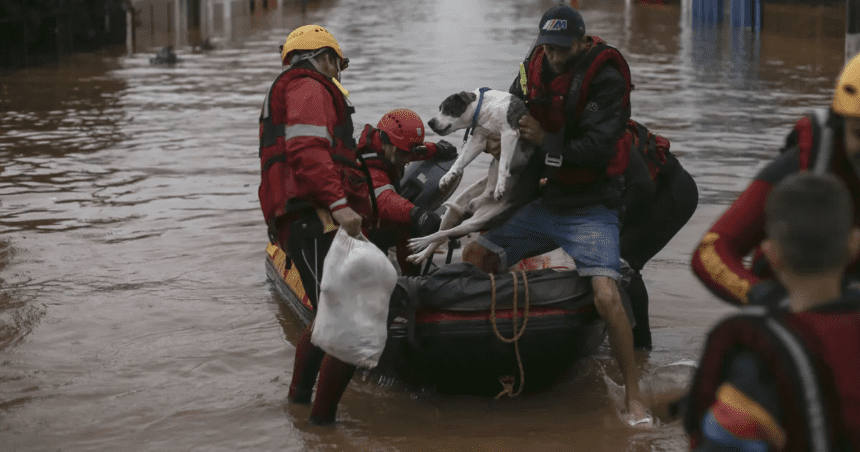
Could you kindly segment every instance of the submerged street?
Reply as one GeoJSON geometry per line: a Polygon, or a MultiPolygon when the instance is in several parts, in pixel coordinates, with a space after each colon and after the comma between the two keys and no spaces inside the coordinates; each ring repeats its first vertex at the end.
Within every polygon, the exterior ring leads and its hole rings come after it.
{"type": "MultiPolygon", "coordinates": [[[[342,80],[356,109],[355,124],[374,123],[391,108],[410,108],[427,122],[447,95],[484,86],[507,90],[537,33],[539,16],[555,1],[343,0],[311,2],[304,16],[297,2],[286,2],[284,9],[236,13],[230,39],[214,37],[215,50],[192,52],[190,46],[178,48],[176,65],[150,65],[150,58],[172,38],[146,29],[130,57],[121,48],[71,56],[54,65],[0,73],[0,442],[5,450],[40,451],[287,450],[461,451],[510,450],[677,451],[689,447],[678,421],[643,432],[624,427],[618,417],[620,373],[606,346],[545,391],[501,400],[406,391],[394,384],[356,377],[342,398],[335,427],[308,426],[309,407],[286,404],[295,341],[303,328],[267,282],[264,264],[267,235],[259,205],[258,119],[263,98],[280,69],[278,47],[293,28],[308,23],[323,25],[335,35],[351,63],[342,80]]],[[[632,69],[632,117],[670,140],[672,151],[698,183],[699,210],[675,238],[642,271],[650,294],[654,349],[637,355],[647,383],[659,390],[681,386],[690,362],[698,359],[707,329],[733,309],[706,291],[689,271],[689,257],[702,235],[779,148],[795,120],[828,103],[845,55],[839,9],[770,6],[763,14],[781,18],[779,30],[766,27],[758,36],[748,31],[691,26],[688,5],[583,1],[579,3],[588,33],[600,37],[623,52],[632,69]]],[[[485,174],[490,157],[484,154],[466,172],[460,190],[485,174]]],[[[460,148],[461,133],[447,138],[460,148]]],[[[428,140],[439,140],[427,127],[428,140]]]]}

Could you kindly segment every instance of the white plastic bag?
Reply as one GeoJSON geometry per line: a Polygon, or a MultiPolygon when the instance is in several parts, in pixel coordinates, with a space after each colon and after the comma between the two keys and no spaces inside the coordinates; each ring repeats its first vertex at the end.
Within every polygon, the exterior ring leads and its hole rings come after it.
{"type": "Polygon", "coordinates": [[[382,251],[362,236],[352,238],[341,228],[337,233],[324,261],[320,297],[312,331],[311,342],[339,360],[361,367],[372,368],[376,366],[384,348],[387,336],[387,321],[390,298],[397,281],[396,269],[382,251]]]}

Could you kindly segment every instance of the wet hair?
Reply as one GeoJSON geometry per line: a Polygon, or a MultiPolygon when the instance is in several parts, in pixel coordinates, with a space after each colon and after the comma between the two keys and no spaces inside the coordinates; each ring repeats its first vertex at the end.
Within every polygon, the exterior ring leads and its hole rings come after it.
{"type": "Polygon", "coordinates": [[[819,273],[837,268],[847,263],[847,246],[853,223],[853,207],[851,198],[844,182],[832,174],[818,175],[808,172],[802,172],[790,175],[776,185],[766,201],[765,211],[767,235],[778,243],[783,255],[784,262],[789,269],[802,274],[819,273]]]}

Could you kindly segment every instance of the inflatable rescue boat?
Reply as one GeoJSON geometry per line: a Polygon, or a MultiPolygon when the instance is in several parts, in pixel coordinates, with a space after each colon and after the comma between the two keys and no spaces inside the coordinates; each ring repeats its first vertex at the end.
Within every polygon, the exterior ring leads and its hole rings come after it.
{"type": "MultiPolygon", "coordinates": [[[[424,275],[415,277],[400,276],[390,300],[387,342],[379,363],[372,373],[397,379],[414,388],[429,389],[444,393],[498,396],[536,390],[549,386],[577,361],[594,353],[605,338],[606,328],[595,309],[589,279],[579,277],[575,269],[557,268],[522,269],[507,274],[489,275],[469,264],[460,262],[443,264],[429,269],[424,275]]],[[[269,243],[266,255],[267,274],[279,296],[304,326],[314,318],[314,309],[303,287],[297,270],[278,246],[269,243]]],[[[453,161],[441,166],[431,160],[410,167],[401,185],[410,188],[410,181],[421,180],[423,186],[434,187],[453,161]]],[[[436,207],[451,194],[436,194],[436,207]]],[[[414,191],[409,198],[427,195],[426,191],[414,191]]]]}

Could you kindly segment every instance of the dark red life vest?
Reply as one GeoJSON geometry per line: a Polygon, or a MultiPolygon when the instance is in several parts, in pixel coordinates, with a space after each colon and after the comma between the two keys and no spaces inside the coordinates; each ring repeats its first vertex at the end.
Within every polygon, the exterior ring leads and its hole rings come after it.
{"type": "MultiPolygon", "coordinates": [[[[797,160],[782,160],[779,166],[770,165],[756,178],[774,186],[787,175],[799,171],[812,171],[820,164],[846,183],[855,206],[860,206],[860,182],[847,157],[838,123],[840,117],[825,109],[819,109],[804,116],[797,120],[792,131],[788,136],[780,152],[793,152],[797,149],[797,160]],[[829,122],[836,127],[829,143],[824,143],[827,137],[822,132],[829,122]],[[830,147],[829,156],[823,156],[819,150],[826,147],[830,147]]],[[[773,278],[773,273],[759,245],[753,250],[752,269],[757,276],[767,279],[773,278]]],[[[849,265],[846,274],[860,276],[860,256],[849,265]]],[[[854,216],[854,225],[860,227],[860,208],[855,207],[854,216]]]]}
{"type": "Polygon", "coordinates": [[[833,158],[833,140],[827,143],[822,142],[825,138],[822,132],[826,125],[828,118],[828,112],[825,110],[817,110],[798,120],[795,125],[796,144],[799,150],[799,168],[802,170],[810,170],[815,167],[816,161],[827,160],[820,164],[831,166],[833,158]],[[826,146],[830,147],[828,155],[822,156],[818,151],[826,146]]]}
{"type": "Polygon", "coordinates": [[[291,172],[286,160],[285,129],[286,113],[281,117],[273,117],[272,112],[272,94],[279,83],[285,85],[293,80],[307,76],[317,81],[329,91],[334,102],[337,118],[333,133],[333,144],[329,150],[332,159],[341,173],[341,183],[349,206],[364,219],[364,228],[375,224],[376,211],[370,176],[363,162],[355,151],[356,145],[353,135],[353,124],[351,116],[354,112],[354,108],[348,105],[345,98],[338,87],[324,75],[312,70],[301,68],[293,68],[281,73],[272,84],[263,106],[260,118],[260,147],[259,152],[262,180],[258,194],[265,219],[271,229],[287,215],[298,216],[298,210],[312,206],[310,201],[296,198],[291,188],[294,183],[291,172]]]}
{"type": "Polygon", "coordinates": [[[817,166],[821,166],[828,171],[833,173],[845,181],[855,199],[860,199],[856,194],[860,193],[860,181],[851,166],[847,156],[841,131],[843,122],[842,118],[831,111],[822,108],[804,116],[796,122],[793,132],[789,137],[787,144],[782,150],[790,149],[794,144],[799,151],[798,161],[800,170],[814,170],[817,166]]]}
{"type": "MultiPolygon", "coordinates": [[[[365,162],[369,169],[375,169],[384,172],[388,176],[389,182],[395,191],[399,191],[399,175],[395,167],[390,162],[385,159],[382,144],[382,139],[380,135],[380,130],[366,124],[362,130],[357,145],[357,152],[365,162]]],[[[374,187],[377,181],[374,181],[374,187]]]]}
{"type": "MultiPolygon", "coordinates": [[[[617,69],[625,80],[625,91],[622,105],[625,110],[630,108],[630,94],[632,87],[629,66],[619,51],[608,45],[598,37],[591,37],[591,42],[584,56],[568,71],[557,76],[546,87],[542,75],[545,52],[541,46],[537,47],[529,59],[527,78],[529,112],[541,125],[544,131],[550,133],[565,132],[565,142],[572,138],[567,126],[569,121],[580,117],[585,109],[592,80],[605,65],[611,65],[617,69]]],[[[624,132],[615,145],[615,154],[603,173],[592,168],[578,168],[570,162],[562,162],[561,166],[555,173],[553,177],[559,182],[566,185],[592,182],[604,176],[612,177],[622,175],[626,169],[629,161],[629,151],[634,136],[624,132]]]]}
{"type": "MultiPolygon", "coordinates": [[[[854,225],[860,227],[860,179],[854,170],[847,156],[841,131],[842,126],[837,123],[843,120],[832,111],[821,109],[804,116],[796,122],[794,132],[789,139],[794,139],[798,150],[799,169],[813,171],[819,166],[834,174],[845,182],[854,203],[854,225]],[[826,128],[831,126],[830,141],[825,133],[826,128]]],[[[847,273],[860,277],[860,257],[857,257],[848,268],[847,273]]]]}
{"type": "Polygon", "coordinates": [[[860,450],[860,383],[860,297],[855,291],[851,297],[801,313],[769,312],[759,307],[743,309],[742,313],[724,320],[711,331],[691,388],[684,422],[694,448],[702,441],[701,421],[707,411],[714,403],[717,390],[722,383],[728,362],[727,357],[737,350],[751,350],[771,371],[779,399],[782,426],[786,434],[786,451],[825,451],[860,450]]]}

